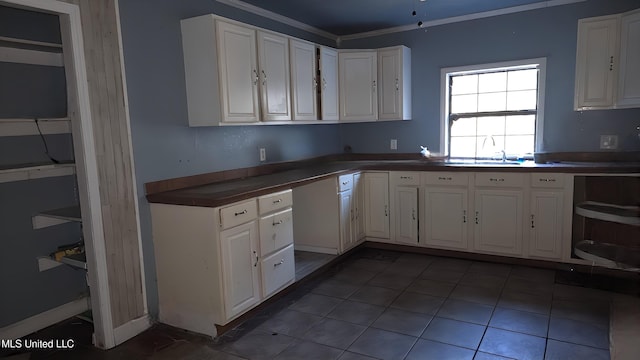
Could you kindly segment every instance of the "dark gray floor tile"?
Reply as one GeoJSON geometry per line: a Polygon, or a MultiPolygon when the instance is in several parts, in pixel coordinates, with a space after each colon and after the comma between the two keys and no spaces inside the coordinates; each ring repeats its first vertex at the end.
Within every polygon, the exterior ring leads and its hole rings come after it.
{"type": "Polygon", "coordinates": [[[409,292],[404,292],[398,296],[390,306],[396,308],[419,313],[434,315],[438,310],[444,301],[444,298],[434,297],[433,296],[409,292]]]}
{"type": "Polygon", "coordinates": [[[479,345],[485,331],[486,327],[484,326],[445,318],[435,317],[431,322],[421,337],[425,339],[431,340],[476,350],[479,345]]]}
{"type": "Polygon", "coordinates": [[[339,358],[339,360],[376,360],[376,358],[371,357],[364,355],[346,351],[339,358]]]}
{"type": "Polygon", "coordinates": [[[512,267],[511,265],[493,263],[485,262],[474,262],[469,266],[468,272],[472,272],[503,277],[505,278],[508,277],[511,271],[512,267]]]}
{"type": "Polygon", "coordinates": [[[477,287],[481,287],[486,288],[499,290],[503,288],[506,281],[506,278],[498,276],[472,272],[468,272],[460,279],[459,284],[477,287]]]}
{"type": "Polygon", "coordinates": [[[418,278],[420,279],[417,279],[405,289],[405,291],[418,293],[445,298],[448,297],[451,292],[454,289],[455,285],[454,283],[418,278]]]}
{"type": "Polygon", "coordinates": [[[604,329],[609,328],[609,314],[610,308],[609,304],[601,301],[587,300],[580,301],[560,300],[554,300],[552,303],[551,316],[566,318],[586,322],[600,327],[604,329]]]}
{"type": "Polygon", "coordinates": [[[500,308],[499,307],[495,309],[488,326],[542,337],[547,337],[548,326],[549,322],[549,316],[547,315],[538,314],[510,309],[500,308]]]}
{"type": "Polygon", "coordinates": [[[363,284],[367,282],[373,278],[377,273],[377,272],[362,269],[354,267],[345,267],[334,274],[333,279],[344,282],[354,284],[363,284]]]}
{"type": "Polygon", "coordinates": [[[339,305],[331,312],[326,317],[346,321],[353,323],[367,326],[374,322],[383,312],[385,308],[381,306],[347,300],[339,305]]]}
{"type": "Polygon", "coordinates": [[[304,334],[303,339],[325,345],[341,349],[347,349],[355,340],[366,328],[365,326],[355,324],[338,320],[327,318],[316,324],[304,334]]]}
{"type": "Polygon", "coordinates": [[[395,262],[381,273],[385,274],[405,276],[414,278],[421,274],[430,264],[430,261],[420,262],[405,262],[395,262]]]}
{"type": "Polygon", "coordinates": [[[418,338],[378,329],[369,328],[349,347],[349,351],[381,359],[403,359],[415,343],[418,338]]]}
{"type": "Polygon", "coordinates": [[[393,302],[396,297],[400,294],[400,291],[382,287],[365,285],[348,298],[349,300],[362,302],[376,305],[387,306],[393,302]]]}
{"type": "Polygon", "coordinates": [[[392,264],[393,262],[370,259],[363,258],[359,258],[353,260],[349,262],[348,266],[363,269],[369,271],[376,272],[380,272],[384,270],[392,264]]]}
{"type": "Polygon", "coordinates": [[[546,340],[543,338],[489,327],[486,332],[478,350],[483,352],[525,360],[543,359],[545,352],[546,340]]]}
{"type": "Polygon", "coordinates": [[[289,309],[321,316],[324,316],[334,309],[337,305],[344,300],[338,298],[322,295],[312,293],[308,293],[294,303],[289,306],[289,309]]]}
{"type": "Polygon", "coordinates": [[[465,275],[465,271],[455,271],[443,269],[429,267],[419,275],[419,278],[433,280],[448,282],[453,283],[458,283],[463,276],[465,275]]]}
{"type": "Polygon", "coordinates": [[[465,273],[468,269],[472,262],[467,260],[450,258],[438,258],[430,264],[429,269],[436,270],[443,272],[451,271],[456,272],[460,272],[465,273]]]}
{"type": "Polygon", "coordinates": [[[437,257],[423,254],[407,253],[403,253],[397,258],[395,262],[400,263],[412,263],[427,264],[427,265],[431,264],[435,260],[439,258],[437,257]]]}
{"type": "Polygon", "coordinates": [[[526,293],[537,296],[543,296],[550,297],[553,293],[553,283],[548,283],[538,282],[527,279],[510,277],[507,281],[504,288],[513,291],[521,292],[526,293]]]}
{"type": "Polygon", "coordinates": [[[555,271],[546,269],[537,268],[522,266],[514,266],[510,274],[510,278],[517,278],[526,279],[531,281],[544,283],[548,283],[552,284],[555,280],[555,271]]]}
{"type": "Polygon", "coordinates": [[[433,316],[411,312],[398,309],[389,308],[370,326],[373,327],[417,337],[421,335],[431,320],[433,316]]]}
{"type": "Polygon", "coordinates": [[[307,341],[304,342],[294,343],[273,359],[278,360],[297,360],[301,359],[310,360],[326,360],[337,359],[342,354],[342,350],[319,344],[307,341]]]}
{"type": "Polygon", "coordinates": [[[501,289],[488,288],[480,287],[458,284],[449,296],[449,298],[485,304],[490,305],[496,305],[501,293],[501,289]]]}
{"type": "Polygon", "coordinates": [[[551,339],[605,349],[609,349],[608,327],[607,329],[603,329],[595,325],[579,321],[551,316],[548,337],[551,339]]]}
{"type": "Polygon", "coordinates": [[[445,302],[439,310],[436,316],[457,320],[483,325],[487,325],[491,317],[494,307],[487,305],[458,300],[448,299],[445,302]]]}
{"type": "Polygon", "coordinates": [[[234,342],[223,345],[220,350],[246,358],[259,360],[264,359],[270,359],[280,353],[292,343],[296,341],[294,338],[280,334],[276,335],[259,331],[253,331],[234,342]]]}
{"type": "Polygon", "coordinates": [[[367,285],[372,285],[377,286],[399,290],[401,290],[405,288],[414,281],[415,277],[409,277],[401,275],[393,274],[389,274],[385,272],[382,272],[369,281],[367,285]]]}
{"type": "Polygon", "coordinates": [[[587,359],[592,360],[610,360],[610,354],[609,350],[599,349],[587,346],[580,345],[557,341],[548,338],[545,360],[583,360],[587,359]]]}
{"type": "Polygon", "coordinates": [[[320,283],[315,288],[311,290],[313,293],[346,299],[361,287],[361,285],[354,284],[341,281],[333,279],[327,279],[320,283]]]}
{"type": "Polygon", "coordinates": [[[466,360],[464,359],[472,360],[476,351],[451,345],[428,340],[420,339],[411,350],[405,359],[410,360],[439,359],[437,360],[466,360]]]}
{"type": "Polygon", "coordinates": [[[498,355],[486,353],[478,351],[474,357],[474,360],[516,360],[513,358],[500,356],[498,355]]]}
{"type": "Polygon", "coordinates": [[[538,296],[508,289],[504,289],[497,305],[499,307],[508,308],[517,310],[537,313],[545,315],[550,315],[551,307],[552,300],[550,296],[538,296]]]}
{"type": "Polygon", "coordinates": [[[553,289],[553,300],[565,300],[582,301],[589,300],[607,302],[611,301],[611,293],[606,291],[582,287],[560,284],[554,284],[553,289]]]}
{"type": "Polygon", "coordinates": [[[256,329],[270,333],[283,334],[296,337],[300,337],[315,324],[321,321],[322,317],[316,315],[285,309],[264,322],[256,329]]]}
{"type": "MultiPolygon", "coordinates": [[[[210,348],[209,346],[186,341],[180,341],[166,348],[164,348],[156,352],[147,359],[150,360],[172,360],[176,359],[191,360],[244,360],[246,358],[235,355],[210,348]]],[[[26,359],[29,359],[29,354],[27,354],[26,359]]]]}

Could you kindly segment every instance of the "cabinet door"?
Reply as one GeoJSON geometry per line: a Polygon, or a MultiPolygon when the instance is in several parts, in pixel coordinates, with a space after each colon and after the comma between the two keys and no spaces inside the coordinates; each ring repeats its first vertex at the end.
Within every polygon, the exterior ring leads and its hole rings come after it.
{"type": "Polygon", "coordinates": [[[339,104],[338,69],[338,55],[337,50],[325,47],[320,47],[320,59],[319,63],[321,82],[321,120],[339,120],[339,104]]]}
{"type": "Polygon", "coordinates": [[[424,194],[425,205],[424,224],[425,244],[440,247],[460,249],[468,250],[468,191],[466,188],[444,187],[427,187],[424,194]]]}
{"type": "Polygon", "coordinates": [[[316,68],[316,49],[314,44],[292,39],[290,41],[292,98],[293,112],[292,116],[293,120],[318,120],[317,109],[317,102],[316,93],[317,89],[316,68]]]}
{"type": "Polygon", "coordinates": [[[341,253],[349,249],[353,246],[353,240],[352,225],[354,218],[353,210],[351,205],[352,201],[352,190],[347,190],[339,193],[340,213],[340,243],[341,253]]]}
{"type": "Polygon", "coordinates": [[[617,76],[618,36],[618,21],[616,16],[591,19],[581,19],[578,23],[578,42],[577,46],[575,104],[576,110],[595,108],[609,108],[613,106],[614,98],[614,86],[617,76]]]}
{"type": "Polygon", "coordinates": [[[259,31],[258,34],[258,57],[260,73],[260,88],[262,115],[264,121],[277,120],[291,120],[290,89],[289,45],[286,37],[259,31]]]}
{"type": "Polygon", "coordinates": [[[258,71],[256,51],[256,34],[254,30],[220,21],[216,21],[217,30],[219,75],[221,86],[221,91],[223,115],[223,121],[231,123],[238,122],[258,122],[260,118],[259,114],[258,81],[258,71]]]}
{"type": "Polygon", "coordinates": [[[379,83],[378,100],[378,119],[383,120],[403,120],[411,118],[411,80],[410,73],[411,65],[410,50],[403,46],[391,48],[378,51],[378,79],[379,83]]]}
{"type": "Polygon", "coordinates": [[[260,281],[258,267],[258,237],[256,220],[242,225],[222,231],[220,240],[221,250],[222,272],[224,291],[224,310],[227,320],[260,303],[260,281]]]}
{"type": "Polygon", "coordinates": [[[414,187],[396,187],[394,195],[395,207],[395,242],[405,243],[413,245],[417,245],[418,241],[418,188],[414,187]]]}
{"type": "Polygon", "coordinates": [[[531,209],[528,226],[530,230],[529,249],[529,254],[533,256],[555,259],[560,259],[562,250],[563,218],[563,201],[564,193],[553,191],[533,191],[531,194],[531,209]]]}
{"type": "Polygon", "coordinates": [[[340,93],[340,120],[347,121],[376,121],[378,116],[377,93],[378,88],[377,79],[377,55],[375,51],[365,51],[361,52],[353,52],[339,53],[340,93]]]}
{"type": "Polygon", "coordinates": [[[476,250],[484,251],[503,254],[518,255],[522,255],[522,245],[523,195],[523,191],[507,190],[475,190],[475,209],[474,220],[475,224],[474,241],[476,250]]]}
{"type": "Polygon", "coordinates": [[[364,198],[365,204],[365,233],[367,237],[371,237],[383,239],[389,239],[389,182],[388,173],[365,173],[364,178],[365,182],[364,187],[365,194],[364,198]]]}
{"type": "Polygon", "coordinates": [[[365,237],[365,226],[364,222],[365,218],[364,213],[364,184],[362,179],[362,175],[358,173],[353,175],[353,200],[352,205],[354,216],[353,228],[353,232],[354,242],[357,243],[365,237]]]}
{"type": "Polygon", "coordinates": [[[618,107],[640,107],[640,9],[632,12],[622,15],[621,24],[621,41],[620,66],[618,79],[617,104],[618,107]]]}

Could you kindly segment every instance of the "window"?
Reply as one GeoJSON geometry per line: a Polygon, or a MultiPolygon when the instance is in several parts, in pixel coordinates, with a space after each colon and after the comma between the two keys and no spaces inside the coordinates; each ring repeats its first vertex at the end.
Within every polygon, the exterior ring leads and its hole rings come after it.
{"type": "Polygon", "coordinates": [[[532,59],[513,62],[442,69],[443,95],[443,116],[441,143],[445,145],[444,152],[455,158],[492,159],[515,158],[532,158],[534,150],[541,144],[545,70],[546,59],[532,59]]]}

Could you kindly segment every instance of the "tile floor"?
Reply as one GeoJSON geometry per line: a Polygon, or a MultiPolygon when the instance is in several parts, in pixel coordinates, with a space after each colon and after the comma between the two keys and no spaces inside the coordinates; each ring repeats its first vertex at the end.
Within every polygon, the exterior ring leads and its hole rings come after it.
{"type": "MultiPolygon", "coordinates": [[[[176,359],[317,359],[321,360],[402,359],[609,359],[609,308],[612,292],[556,283],[555,271],[524,267],[370,249],[363,249],[315,280],[308,283],[274,303],[244,324],[213,340],[159,324],[147,332],[112,350],[95,354],[92,358],[111,359],[115,358],[176,359]]],[[[47,358],[84,358],[77,352],[47,356],[47,358]]]]}

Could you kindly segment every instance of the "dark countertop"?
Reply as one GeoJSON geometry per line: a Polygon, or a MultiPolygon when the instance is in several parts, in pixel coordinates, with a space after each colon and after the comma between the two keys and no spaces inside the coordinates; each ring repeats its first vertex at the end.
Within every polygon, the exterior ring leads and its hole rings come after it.
{"type": "Polygon", "coordinates": [[[584,173],[640,173],[640,163],[636,162],[613,163],[590,163],[568,162],[544,164],[537,164],[531,161],[523,163],[509,162],[505,163],[487,162],[436,162],[419,159],[410,160],[393,160],[335,161],[306,163],[302,162],[293,168],[264,175],[252,176],[179,189],[147,194],[147,200],[151,203],[160,203],[192,206],[215,207],[303,185],[315,181],[342,174],[364,170],[397,171],[493,172],[523,172],[584,173]]]}

